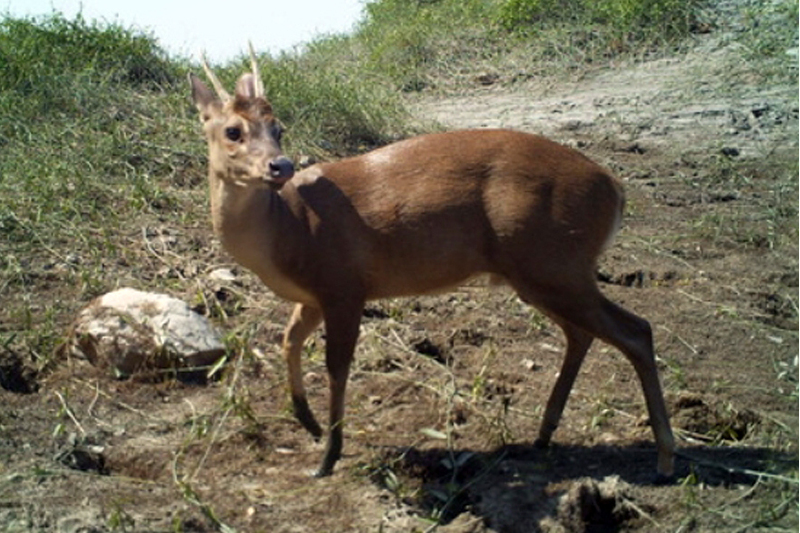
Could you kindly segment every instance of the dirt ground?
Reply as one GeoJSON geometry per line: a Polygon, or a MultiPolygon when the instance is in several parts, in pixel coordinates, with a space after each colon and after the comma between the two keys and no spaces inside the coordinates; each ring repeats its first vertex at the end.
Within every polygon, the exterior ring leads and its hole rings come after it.
{"type": "MultiPolygon", "coordinates": [[[[65,361],[49,373],[36,375],[9,351],[0,352],[0,530],[11,532],[294,532],[347,531],[419,532],[798,531],[798,255],[796,222],[798,135],[798,85],[766,82],[743,63],[743,50],[721,29],[696,37],[696,46],[684,55],[591,71],[574,80],[529,80],[522,84],[481,86],[457,96],[424,97],[411,103],[417,115],[452,128],[509,127],[543,134],[574,146],[617,173],[626,183],[628,206],[623,230],[600,264],[601,288],[609,297],[651,321],[662,380],[679,449],[675,484],[653,484],[656,455],[639,384],[631,366],[620,353],[596,341],[581,371],[550,450],[532,447],[545,402],[559,370],[564,342],[559,330],[504,288],[490,288],[481,280],[448,294],[371,303],[365,312],[356,363],[349,384],[344,456],[331,478],[310,479],[323,449],[291,418],[278,342],[291,306],[276,299],[250,274],[233,266],[237,279],[220,284],[204,274],[229,261],[207,228],[166,227],[152,239],[171,253],[177,295],[195,303],[225,330],[235,358],[219,379],[204,385],[142,378],[119,382],[78,360],[65,361]],[[788,236],[785,221],[796,226],[788,236]]],[[[327,400],[322,331],[308,345],[305,377],[313,410],[322,417],[327,400]]],[[[142,277],[163,275],[164,264],[156,263],[142,277]]],[[[796,57],[787,57],[787,68],[796,68],[796,57]]]]}

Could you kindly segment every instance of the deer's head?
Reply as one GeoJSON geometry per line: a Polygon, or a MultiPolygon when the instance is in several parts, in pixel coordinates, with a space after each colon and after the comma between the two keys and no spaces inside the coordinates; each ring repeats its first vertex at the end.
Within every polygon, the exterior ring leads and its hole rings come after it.
{"type": "Polygon", "coordinates": [[[281,147],[281,126],[272,113],[272,107],[264,95],[264,90],[253,50],[250,46],[251,66],[252,72],[243,74],[237,82],[233,97],[228,93],[203,59],[203,67],[214,88],[214,93],[194,74],[189,75],[194,103],[199,110],[209,148],[209,162],[210,172],[219,179],[242,186],[269,186],[277,190],[294,175],[294,168],[290,159],[283,155],[281,147]]]}

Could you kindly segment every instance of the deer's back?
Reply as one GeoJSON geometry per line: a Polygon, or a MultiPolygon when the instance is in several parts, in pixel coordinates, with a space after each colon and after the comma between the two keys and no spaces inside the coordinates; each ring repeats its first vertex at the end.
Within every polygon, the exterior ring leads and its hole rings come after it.
{"type": "Polygon", "coordinates": [[[419,136],[384,147],[367,154],[310,168],[291,180],[311,213],[313,230],[336,250],[357,256],[354,265],[367,265],[367,274],[375,280],[375,297],[423,292],[458,283],[475,274],[486,272],[503,275],[509,265],[557,251],[571,253],[574,261],[594,262],[617,222],[623,194],[616,180],[603,169],[578,152],[538,136],[505,130],[471,130],[419,136]]]}

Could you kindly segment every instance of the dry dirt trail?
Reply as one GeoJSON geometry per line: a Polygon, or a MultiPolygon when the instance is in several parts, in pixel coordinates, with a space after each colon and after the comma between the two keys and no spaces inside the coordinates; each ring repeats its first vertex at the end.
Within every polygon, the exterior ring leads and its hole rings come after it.
{"type": "MultiPolygon", "coordinates": [[[[638,143],[644,148],[652,147],[677,153],[708,154],[726,148],[737,150],[742,158],[761,158],[779,147],[797,146],[797,114],[798,98],[796,85],[753,79],[752,65],[744,66],[743,45],[735,41],[736,10],[748,2],[727,2],[729,8],[717,14],[721,28],[708,34],[695,36],[696,44],[688,53],[630,65],[620,65],[585,74],[573,81],[544,80],[527,82],[521,87],[495,86],[461,95],[425,99],[415,105],[414,113],[421,118],[434,120],[449,128],[513,128],[540,134],[582,147],[588,144],[576,140],[587,136],[598,140],[611,139],[620,143],[638,143]]],[[[797,56],[787,51],[786,69],[790,69],[797,56]]]]}
{"type": "MultiPolygon", "coordinates": [[[[478,282],[449,294],[373,303],[366,309],[349,388],[344,456],[331,478],[309,479],[322,451],[290,416],[278,343],[291,306],[269,294],[253,276],[237,270],[237,280],[222,286],[199,275],[191,291],[224,308],[237,357],[221,380],[204,385],[117,381],[75,360],[46,377],[31,395],[0,391],[0,532],[91,533],[124,532],[440,532],[444,533],[798,531],[798,387],[798,261],[797,220],[798,98],[796,47],[769,64],[793,75],[766,75],[741,40],[744,8],[769,3],[740,0],[717,3],[713,32],[694,36],[692,47],[679,55],[594,69],[575,79],[534,79],[519,85],[482,87],[457,95],[417,97],[412,112],[450,128],[508,127],[537,133],[573,145],[623,178],[629,199],[624,226],[599,266],[603,292],[651,322],[662,381],[679,450],[675,485],[653,486],[655,451],[640,387],[629,362],[599,341],[593,345],[572,392],[551,449],[542,452],[531,445],[565,345],[559,330],[504,289],[490,290],[478,282]]],[[[320,331],[308,345],[305,380],[312,408],[320,417],[328,399],[320,331]]],[[[212,242],[193,263],[229,262],[212,242]]],[[[762,28],[785,22],[764,19],[762,28]]]]}

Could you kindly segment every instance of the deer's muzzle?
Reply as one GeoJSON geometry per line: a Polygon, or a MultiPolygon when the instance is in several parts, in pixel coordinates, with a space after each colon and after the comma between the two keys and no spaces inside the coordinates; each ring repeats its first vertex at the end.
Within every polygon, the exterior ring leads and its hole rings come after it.
{"type": "Polygon", "coordinates": [[[291,160],[284,156],[279,156],[268,163],[269,171],[269,177],[273,180],[282,183],[289,180],[294,174],[294,166],[291,160]]]}

